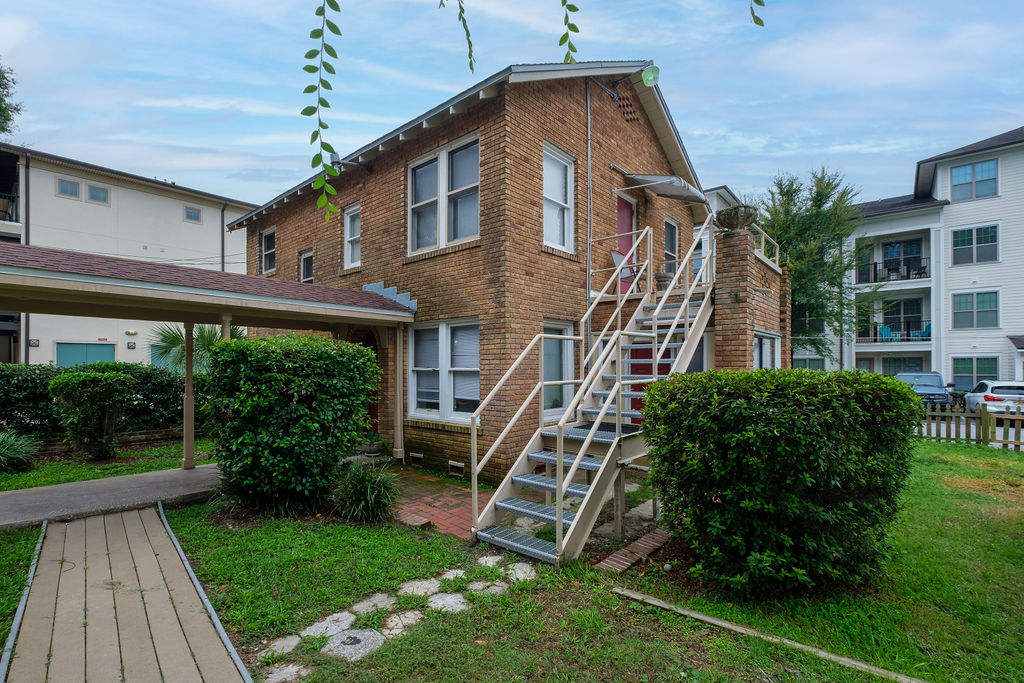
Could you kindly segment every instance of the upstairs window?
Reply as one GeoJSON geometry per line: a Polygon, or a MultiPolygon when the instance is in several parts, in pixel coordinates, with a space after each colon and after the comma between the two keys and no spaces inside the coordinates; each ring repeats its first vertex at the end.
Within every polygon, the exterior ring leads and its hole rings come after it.
{"type": "Polygon", "coordinates": [[[665,272],[674,274],[677,268],[678,252],[678,225],[670,219],[665,218],[665,253],[664,257],[665,263],[665,272]]]}
{"type": "Polygon", "coordinates": [[[998,226],[985,226],[981,227],[952,231],[952,265],[963,265],[987,262],[994,262],[998,260],[998,226]]]}
{"type": "Polygon", "coordinates": [[[999,293],[994,292],[982,292],[953,295],[953,329],[990,328],[995,328],[999,326],[999,293]]]}
{"type": "Polygon", "coordinates": [[[88,201],[95,203],[109,205],[109,189],[105,187],[93,185],[88,185],[88,201]]]}
{"type": "Polygon", "coordinates": [[[990,196],[994,196],[997,192],[997,161],[995,159],[951,168],[951,201],[957,201],[990,196]]]}
{"type": "Polygon", "coordinates": [[[184,206],[184,219],[186,222],[197,223],[202,223],[202,210],[200,207],[188,206],[184,206]]]}
{"type": "Polygon", "coordinates": [[[361,206],[357,204],[346,209],[344,213],[344,246],[343,265],[345,269],[361,266],[361,206]]]}
{"type": "Polygon", "coordinates": [[[574,164],[573,158],[545,142],[543,154],[543,234],[544,244],[570,253],[574,253],[574,214],[573,210],[574,164]]]}
{"type": "Polygon", "coordinates": [[[313,268],[313,251],[311,248],[300,253],[299,258],[300,271],[299,274],[301,282],[308,283],[313,282],[314,273],[313,268]]]}
{"type": "Polygon", "coordinates": [[[428,158],[411,167],[409,173],[409,210],[410,252],[414,253],[443,247],[449,244],[470,239],[479,236],[479,142],[475,140],[468,143],[454,143],[435,152],[428,158]]]}
{"type": "Polygon", "coordinates": [[[64,197],[76,199],[80,199],[80,182],[60,178],[57,182],[57,194],[64,197]]]}
{"type": "Polygon", "coordinates": [[[272,273],[276,268],[276,236],[274,228],[269,228],[259,233],[259,260],[258,265],[260,273],[272,273]]]}

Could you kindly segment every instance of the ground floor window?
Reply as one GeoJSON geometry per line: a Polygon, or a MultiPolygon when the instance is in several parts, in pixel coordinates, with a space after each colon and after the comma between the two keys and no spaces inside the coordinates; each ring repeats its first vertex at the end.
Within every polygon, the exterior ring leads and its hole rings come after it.
{"type": "Polygon", "coordinates": [[[982,380],[998,380],[998,357],[970,357],[966,358],[952,358],[954,391],[968,391],[982,380]]]}
{"type": "Polygon", "coordinates": [[[430,323],[414,327],[410,333],[410,392],[410,415],[449,421],[466,421],[479,405],[480,398],[479,377],[479,328],[476,321],[463,321],[430,323]]]}
{"type": "Polygon", "coordinates": [[[883,358],[883,374],[890,375],[894,375],[904,372],[919,372],[923,371],[924,367],[923,357],[915,356],[913,357],[891,357],[883,358]]]}
{"type": "Polygon", "coordinates": [[[793,361],[793,368],[801,368],[813,370],[825,370],[825,360],[822,358],[795,358],[793,361]]]}
{"type": "Polygon", "coordinates": [[[762,334],[755,334],[753,356],[754,369],[767,368],[778,368],[781,366],[780,337],[774,335],[762,334]]]}
{"type": "MultiPolygon", "coordinates": [[[[573,379],[573,344],[571,340],[543,339],[543,372],[545,381],[563,381],[573,379]]],[[[573,385],[544,386],[543,397],[545,416],[551,418],[560,417],[573,396],[573,385]]],[[[545,322],[542,332],[547,335],[573,335],[573,325],[569,323],[545,322]]]]}

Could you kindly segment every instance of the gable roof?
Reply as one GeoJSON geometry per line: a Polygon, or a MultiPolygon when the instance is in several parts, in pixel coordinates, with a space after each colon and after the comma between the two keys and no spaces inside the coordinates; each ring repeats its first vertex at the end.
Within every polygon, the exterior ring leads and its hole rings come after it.
{"type": "Polygon", "coordinates": [[[904,195],[895,197],[887,198],[861,203],[856,206],[862,218],[869,218],[891,214],[925,209],[942,206],[949,204],[949,200],[939,200],[930,196],[919,198],[912,195],[904,195]]]}
{"type": "Polygon", "coordinates": [[[227,204],[241,209],[249,210],[256,206],[251,203],[183,186],[170,182],[162,181],[70,158],[44,152],[31,148],[0,142],[0,152],[6,152],[19,156],[29,156],[33,159],[42,160],[60,166],[87,171],[109,177],[128,181],[135,184],[157,188],[181,194],[185,194],[227,204]]]}
{"type": "Polygon", "coordinates": [[[938,162],[949,159],[992,150],[1014,145],[1024,144],[1024,126],[966,145],[920,161],[917,164],[914,196],[918,198],[930,197],[936,169],[938,162]]]}
{"type": "MultiPolygon", "coordinates": [[[[507,67],[335,162],[335,166],[343,173],[347,166],[362,164],[411,137],[417,129],[436,126],[452,116],[462,112],[471,101],[496,97],[500,83],[513,83],[570,78],[613,76],[627,77],[636,90],[638,99],[647,114],[674,173],[699,189],[700,184],[660,89],[657,85],[650,87],[643,86],[640,71],[654,62],[648,60],[592,61],[575,63],[517,64],[507,67]]],[[[237,229],[252,218],[310,187],[318,175],[314,175],[255,209],[228,224],[229,230],[237,229]]]]}

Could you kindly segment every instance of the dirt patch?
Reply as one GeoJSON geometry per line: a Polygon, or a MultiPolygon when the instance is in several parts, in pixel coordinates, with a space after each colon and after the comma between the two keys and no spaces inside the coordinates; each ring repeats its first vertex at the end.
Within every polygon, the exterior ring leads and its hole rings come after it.
{"type": "Polygon", "coordinates": [[[1011,503],[1022,508],[1018,510],[1018,514],[1024,513],[1024,477],[1003,477],[981,478],[957,476],[947,476],[942,478],[943,483],[948,487],[988,495],[1007,503],[1011,503]]]}

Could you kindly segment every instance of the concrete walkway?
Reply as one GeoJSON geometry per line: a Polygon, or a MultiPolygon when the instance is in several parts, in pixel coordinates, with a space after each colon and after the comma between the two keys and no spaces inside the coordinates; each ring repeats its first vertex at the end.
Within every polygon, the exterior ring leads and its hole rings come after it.
{"type": "Polygon", "coordinates": [[[243,679],[216,630],[182,562],[155,509],[149,508],[49,524],[11,660],[8,683],[96,681],[185,681],[199,683],[241,683],[243,679]]]}
{"type": "Polygon", "coordinates": [[[219,483],[219,471],[214,463],[189,470],[175,469],[12,491],[0,492],[0,530],[38,524],[45,520],[69,520],[94,514],[139,508],[154,504],[160,499],[166,503],[186,502],[201,499],[219,483]]]}

